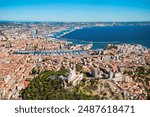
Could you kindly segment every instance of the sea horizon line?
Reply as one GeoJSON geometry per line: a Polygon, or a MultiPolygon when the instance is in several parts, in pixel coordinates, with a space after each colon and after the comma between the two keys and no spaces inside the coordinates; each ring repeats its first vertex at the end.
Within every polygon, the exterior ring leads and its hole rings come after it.
{"type": "Polygon", "coordinates": [[[51,21],[37,20],[0,20],[0,22],[52,22],[56,23],[54,22],[67,23],[141,23],[146,22],[150,23],[150,19],[149,21],[51,21]]]}

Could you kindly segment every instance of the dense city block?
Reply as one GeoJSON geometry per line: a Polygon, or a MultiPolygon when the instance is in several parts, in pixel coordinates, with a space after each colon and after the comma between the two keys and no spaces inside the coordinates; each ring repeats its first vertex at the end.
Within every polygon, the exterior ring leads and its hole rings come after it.
{"type": "Polygon", "coordinates": [[[137,100],[150,99],[150,49],[142,45],[138,44],[108,44],[106,47],[97,49],[92,49],[93,44],[75,44],[70,41],[58,39],[62,36],[75,30],[89,27],[110,26],[142,25],[150,25],[150,22],[132,23],[117,23],[111,22],[105,23],[101,22],[93,23],[69,23],[43,22],[45,23],[37,22],[1,22],[0,25],[0,99],[32,99],[40,99],[44,100],[55,99],[74,99],[78,100],[87,99],[91,100],[94,99],[98,100],[100,99],[111,100],[115,99],[122,100],[137,100]]]}

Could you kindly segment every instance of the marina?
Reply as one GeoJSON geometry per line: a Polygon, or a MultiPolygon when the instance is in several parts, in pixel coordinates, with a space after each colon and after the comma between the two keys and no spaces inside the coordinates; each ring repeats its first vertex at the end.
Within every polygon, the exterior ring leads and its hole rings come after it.
{"type": "Polygon", "coordinates": [[[83,55],[87,54],[87,51],[83,50],[63,50],[49,51],[23,51],[19,50],[21,51],[15,51],[14,54],[23,54],[36,55],[40,55],[38,56],[43,55],[83,55]]]}

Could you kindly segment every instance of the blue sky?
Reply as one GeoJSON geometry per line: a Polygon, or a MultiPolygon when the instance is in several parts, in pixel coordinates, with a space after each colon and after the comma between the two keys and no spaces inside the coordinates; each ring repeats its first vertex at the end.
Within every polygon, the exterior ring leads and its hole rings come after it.
{"type": "Polygon", "coordinates": [[[83,22],[106,21],[150,21],[150,0],[0,0],[0,20],[6,20],[33,21],[65,21],[70,22],[77,21],[75,22],[81,21],[79,22],[85,21],[83,22]]]}

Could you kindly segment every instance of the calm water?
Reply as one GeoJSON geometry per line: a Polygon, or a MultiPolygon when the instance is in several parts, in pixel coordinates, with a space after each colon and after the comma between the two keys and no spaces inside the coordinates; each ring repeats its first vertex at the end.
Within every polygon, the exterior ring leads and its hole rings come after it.
{"type": "Polygon", "coordinates": [[[102,48],[108,44],[112,43],[117,44],[127,43],[134,44],[141,44],[145,46],[150,48],[150,26],[107,26],[105,27],[96,27],[81,29],[75,31],[65,35],[62,37],[61,38],[69,40],[77,44],[82,44],[93,43],[94,46],[93,49],[102,48]]]}

